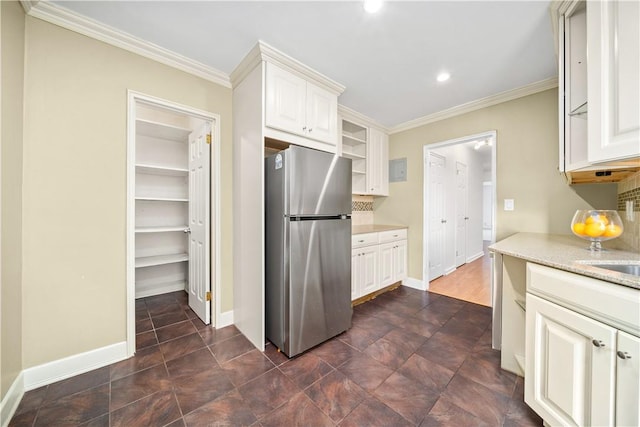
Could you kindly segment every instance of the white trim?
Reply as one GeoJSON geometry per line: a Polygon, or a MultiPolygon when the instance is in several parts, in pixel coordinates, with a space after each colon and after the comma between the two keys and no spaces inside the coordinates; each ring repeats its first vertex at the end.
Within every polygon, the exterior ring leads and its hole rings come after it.
{"type": "Polygon", "coordinates": [[[474,261],[483,257],[485,252],[481,251],[480,252],[475,254],[471,256],[466,259],[466,263],[470,263],[474,261]]]}
{"type": "Polygon", "coordinates": [[[425,291],[429,289],[429,282],[427,281],[417,279],[409,277],[402,281],[402,285],[411,288],[423,291],[425,291]]]}
{"type": "Polygon", "coordinates": [[[216,323],[216,328],[219,329],[224,327],[229,326],[234,324],[234,314],[233,310],[228,310],[230,311],[223,312],[219,312],[216,323]]]}
{"type": "Polygon", "coordinates": [[[23,371],[21,371],[11,385],[4,397],[0,403],[0,426],[6,427],[15,413],[25,392],[23,371]]]}
{"type": "Polygon", "coordinates": [[[491,106],[523,97],[554,88],[558,86],[558,77],[553,77],[515,89],[506,91],[493,95],[453,107],[419,118],[405,122],[390,128],[389,133],[392,134],[401,132],[435,122],[491,106]]]}
{"type": "Polygon", "coordinates": [[[445,269],[444,268],[443,276],[446,276],[456,271],[458,267],[452,266],[445,269]]]}
{"type": "Polygon", "coordinates": [[[29,16],[35,17],[70,30],[123,49],[223,86],[231,89],[231,84],[228,75],[212,67],[129,34],[50,2],[46,1],[22,1],[23,7],[29,16]]]}
{"type": "Polygon", "coordinates": [[[256,44],[230,74],[230,81],[234,87],[238,85],[257,66],[259,62],[264,61],[270,62],[282,67],[308,81],[310,81],[323,87],[333,93],[339,96],[345,90],[345,86],[327,77],[295,59],[283,53],[259,39],[256,44]]]}
{"type": "Polygon", "coordinates": [[[126,341],[121,342],[67,357],[23,370],[25,391],[32,390],[42,386],[46,385],[97,369],[128,358],[126,341]]]}
{"type": "Polygon", "coordinates": [[[212,200],[212,210],[211,215],[215,216],[211,232],[215,243],[213,243],[216,253],[213,261],[216,271],[212,286],[214,301],[211,319],[218,324],[220,306],[221,276],[220,238],[221,234],[220,211],[220,148],[221,144],[220,133],[221,122],[219,115],[209,112],[148,95],[128,89],[127,94],[128,109],[127,118],[127,217],[126,244],[127,252],[126,256],[127,300],[127,355],[132,356],[135,352],[135,202],[135,139],[136,104],[140,102],[175,111],[185,115],[193,116],[212,123],[212,134],[215,131],[211,153],[211,168],[216,171],[210,176],[213,181],[211,191],[216,191],[212,200]]]}
{"type": "Polygon", "coordinates": [[[352,122],[356,122],[366,127],[372,127],[377,128],[381,130],[386,133],[389,133],[389,128],[385,127],[386,126],[380,124],[373,119],[346,106],[339,104],[338,107],[338,115],[342,118],[352,122]]]}
{"type": "Polygon", "coordinates": [[[221,123],[220,118],[217,114],[215,119],[212,123],[212,131],[211,168],[211,190],[214,197],[210,200],[212,213],[215,217],[213,223],[209,225],[213,228],[210,233],[213,237],[213,242],[210,243],[214,252],[213,266],[215,269],[213,288],[214,303],[213,312],[211,316],[212,326],[219,327],[222,320],[221,309],[221,287],[222,279],[221,270],[222,266],[221,257],[221,232],[222,228],[221,223],[221,143],[221,123]]]}

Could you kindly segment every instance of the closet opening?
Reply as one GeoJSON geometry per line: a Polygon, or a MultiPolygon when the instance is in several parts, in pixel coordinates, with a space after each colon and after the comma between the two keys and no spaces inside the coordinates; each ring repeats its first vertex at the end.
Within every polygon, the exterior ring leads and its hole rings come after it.
{"type": "Polygon", "coordinates": [[[219,153],[219,117],[213,114],[130,91],[128,100],[127,173],[127,347],[129,355],[133,355],[136,350],[193,333],[205,327],[213,327],[220,311],[219,300],[219,153]]]}

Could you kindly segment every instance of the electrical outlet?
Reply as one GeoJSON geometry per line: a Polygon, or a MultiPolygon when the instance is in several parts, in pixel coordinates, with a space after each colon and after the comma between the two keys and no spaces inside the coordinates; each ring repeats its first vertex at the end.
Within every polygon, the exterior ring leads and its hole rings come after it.
{"type": "Polygon", "coordinates": [[[515,208],[514,199],[504,199],[504,211],[514,211],[515,208]]]}

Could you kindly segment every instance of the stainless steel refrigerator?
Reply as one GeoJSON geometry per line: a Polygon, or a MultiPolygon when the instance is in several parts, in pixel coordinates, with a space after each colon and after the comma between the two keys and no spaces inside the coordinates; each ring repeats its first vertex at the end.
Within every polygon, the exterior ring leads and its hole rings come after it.
{"type": "Polygon", "coordinates": [[[265,159],[265,292],[266,338],[288,356],[293,357],[350,328],[352,315],[351,292],[351,160],[328,153],[297,146],[290,147],[265,159]]]}

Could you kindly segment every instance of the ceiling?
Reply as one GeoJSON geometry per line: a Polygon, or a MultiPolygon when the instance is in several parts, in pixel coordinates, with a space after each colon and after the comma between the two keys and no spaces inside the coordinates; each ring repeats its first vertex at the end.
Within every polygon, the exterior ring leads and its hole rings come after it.
{"type": "Polygon", "coordinates": [[[550,1],[386,1],[378,14],[368,14],[363,9],[361,1],[136,1],[54,1],[58,5],[141,39],[192,59],[229,75],[256,43],[261,40],[345,86],[347,90],[339,97],[339,103],[364,115],[389,128],[457,106],[555,77],[557,69],[549,7],[550,1]],[[451,75],[449,82],[436,82],[436,74],[447,70],[451,75]]]}

